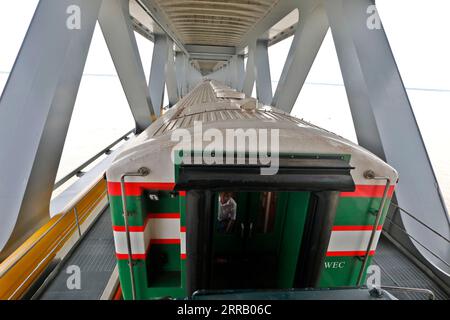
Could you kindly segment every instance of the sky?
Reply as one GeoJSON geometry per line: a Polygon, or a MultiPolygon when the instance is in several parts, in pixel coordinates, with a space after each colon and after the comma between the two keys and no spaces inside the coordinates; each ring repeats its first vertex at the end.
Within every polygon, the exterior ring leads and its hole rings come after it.
{"type": "MultiPolygon", "coordinates": [[[[408,93],[428,150],[445,195],[450,204],[450,158],[447,150],[450,133],[448,122],[450,115],[450,24],[447,16],[450,11],[450,0],[377,0],[377,7],[408,93]]],[[[133,126],[133,121],[122,89],[98,25],[95,31],[73,115],[59,172],[60,176],[85,160],[133,126]],[[94,135],[97,139],[89,139],[94,135]]],[[[356,140],[339,65],[330,31],[326,37],[293,110],[293,114],[305,119],[354,141],[356,140]]],[[[38,0],[20,0],[12,1],[0,0],[0,93],[2,91],[37,4],[38,0]]],[[[291,38],[269,48],[270,65],[274,90],[289,49],[291,38]]],[[[152,43],[136,34],[145,73],[148,80],[151,65],[152,43]]]]}
{"type": "MultiPolygon", "coordinates": [[[[415,88],[450,89],[450,49],[448,15],[450,11],[450,0],[428,0],[424,6],[424,0],[377,0],[377,6],[389,39],[400,70],[407,87],[415,88]]],[[[22,0],[12,1],[0,0],[0,38],[1,42],[0,59],[0,72],[8,72],[11,68],[38,1],[34,0],[22,0]]],[[[328,35],[317,59],[321,61],[320,67],[315,68],[310,78],[313,82],[342,83],[338,65],[331,37],[328,35]]],[[[97,29],[91,49],[96,54],[89,59],[85,69],[85,73],[115,74],[111,60],[104,57],[104,44],[100,43],[101,34],[97,29]]],[[[273,79],[278,79],[284,60],[278,58],[272,62],[271,70],[273,79]]],[[[148,73],[151,53],[151,45],[142,45],[143,41],[139,42],[143,56],[150,57],[143,62],[145,69],[148,73]]],[[[280,50],[287,53],[287,45],[280,50]]]]}

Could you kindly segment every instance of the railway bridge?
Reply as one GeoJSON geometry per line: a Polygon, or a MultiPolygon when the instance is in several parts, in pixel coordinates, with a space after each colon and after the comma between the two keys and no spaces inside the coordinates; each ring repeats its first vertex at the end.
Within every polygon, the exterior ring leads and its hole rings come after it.
{"type": "Polygon", "coordinates": [[[400,177],[382,234],[375,262],[380,266],[387,290],[404,298],[426,298],[430,289],[437,298],[448,298],[450,283],[450,233],[449,216],[433,169],[384,29],[373,0],[263,0],[247,1],[203,0],[40,0],[0,100],[0,299],[38,298],[110,299],[117,295],[118,285],[107,193],[104,173],[121,149],[135,140],[137,136],[205,79],[214,80],[250,97],[255,87],[257,102],[291,112],[327,32],[331,31],[359,144],[384,160],[398,171],[400,177]],[[56,175],[95,26],[98,21],[135,122],[134,128],[59,181],[55,181],[56,175]],[[277,87],[272,90],[268,48],[289,37],[292,41],[277,87]],[[150,77],[146,79],[134,32],[154,43],[150,77]],[[67,266],[78,265],[89,279],[87,287],[82,290],[67,290],[67,266]],[[163,106],[166,87],[169,103],[163,106]]]}

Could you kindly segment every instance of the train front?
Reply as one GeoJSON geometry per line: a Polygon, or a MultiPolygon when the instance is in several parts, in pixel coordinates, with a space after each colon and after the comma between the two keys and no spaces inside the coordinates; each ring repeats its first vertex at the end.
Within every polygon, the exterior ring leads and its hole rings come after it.
{"type": "Polygon", "coordinates": [[[221,99],[214,104],[202,102],[188,108],[182,103],[169,111],[121,152],[107,172],[108,188],[121,287],[125,299],[191,298],[296,298],[321,297],[318,293],[329,295],[332,290],[319,290],[331,287],[345,299],[362,292],[362,297],[371,298],[368,290],[359,290],[366,285],[366,278],[397,179],[396,171],[371,153],[345,139],[272,109],[266,108],[251,100],[237,105],[233,99],[221,99]],[[257,114],[267,116],[263,122],[257,114]]]}

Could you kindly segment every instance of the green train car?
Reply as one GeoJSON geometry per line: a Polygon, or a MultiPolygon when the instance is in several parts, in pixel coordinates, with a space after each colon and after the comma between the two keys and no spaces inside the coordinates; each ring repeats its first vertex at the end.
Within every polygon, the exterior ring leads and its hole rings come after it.
{"type": "Polygon", "coordinates": [[[373,154],[341,137],[296,118],[277,109],[261,105],[255,100],[213,81],[205,80],[120,151],[107,172],[108,188],[120,282],[124,299],[192,298],[199,294],[270,290],[278,291],[307,288],[343,288],[364,286],[366,271],[374,254],[388,206],[398,177],[395,170],[373,154]],[[223,143],[211,137],[227,140],[223,143]]]}

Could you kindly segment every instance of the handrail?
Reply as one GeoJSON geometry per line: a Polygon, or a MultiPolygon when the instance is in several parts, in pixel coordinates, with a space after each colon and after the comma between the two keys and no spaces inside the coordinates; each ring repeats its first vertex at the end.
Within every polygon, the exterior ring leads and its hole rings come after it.
{"type": "MultiPolygon", "coordinates": [[[[73,212],[75,216],[76,222],[75,226],[77,226],[77,222],[79,216],[76,210],[76,206],[75,205],[72,209],[65,212],[44,232],[27,247],[27,249],[22,252],[7,268],[0,272],[0,279],[6,274],[25,256],[47,235],[65,218],[68,214],[73,212]]],[[[106,191],[101,194],[101,197],[106,196],[106,191]]],[[[93,207],[91,206],[88,208],[90,209],[93,207]]]]}
{"type": "Polygon", "coordinates": [[[430,301],[431,300],[435,300],[436,298],[434,292],[428,289],[418,288],[405,287],[393,286],[387,286],[384,285],[380,286],[381,289],[394,290],[420,293],[427,294],[430,301]]]}
{"type": "MultiPolygon", "coordinates": [[[[60,213],[62,215],[44,232],[25,250],[9,265],[4,270],[0,270],[0,279],[6,274],[25,256],[51,231],[66,217],[69,213],[74,212],[75,218],[78,221],[78,213],[73,210],[76,210],[76,203],[72,208],[60,213]]],[[[87,166],[109,150],[121,141],[124,140],[128,140],[128,136],[134,131],[134,129],[129,131],[125,134],[98,153],[93,157],[74,170],[56,183],[54,189],[66,182],[72,177],[77,174],[80,170],[87,166]]]]}
{"type": "Polygon", "coordinates": [[[129,172],[122,174],[120,179],[121,191],[122,204],[124,221],[126,236],[127,247],[128,261],[130,272],[131,289],[132,293],[132,299],[136,301],[136,294],[134,276],[134,264],[132,256],[131,238],[129,230],[128,218],[129,216],[128,212],[127,207],[125,184],[125,177],[130,176],[147,176],[150,172],[149,168],[142,167],[136,172],[129,172]]]}
{"type": "Polygon", "coordinates": [[[391,203],[391,206],[395,207],[397,210],[401,211],[417,222],[421,225],[428,229],[439,237],[441,238],[450,244],[450,240],[437,231],[432,228],[423,222],[419,219],[412,215],[411,213],[394,203],[391,203]]]}
{"type": "Polygon", "coordinates": [[[386,204],[391,183],[391,179],[388,177],[381,177],[377,176],[371,171],[369,171],[364,174],[367,179],[380,180],[386,180],[385,188],[383,194],[382,201],[381,199],[380,207],[377,213],[369,241],[362,264],[357,280],[357,285],[361,287],[361,284],[365,269],[367,265],[370,253],[375,237],[377,230],[381,220],[381,218],[385,208],[385,204],[386,204]]]}
{"type": "MultiPolygon", "coordinates": [[[[70,227],[65,235],[57,242],[46,256],[42,259],[39,262],[31,272],[27,276],[8,298],[8,300],[12,299],[20,290],[27,282],[31,277],[40,267],[59,247],[59,245],[69,237],[77,226],[77,223],[71,223],[70,227]]],[[[104,191],[99,198],[96,199],[99,201],[94,201],[88,208],[88,209],[84,211],[83,217],[91,211],[94,207],[101,202],[97,199],[102,199],[107,195],[106,191],[104,191]]],[[[17,259],[13,265],[9,266],[7,270],[10,270],[23,256],[23,255],[18,259],[17,259]]],[[[75,209],[74,211],[69,211],[75,214],[75,209]]],[[[27,249],[28,253],[31,249],[27,249]]],[[[53,228],[56,223],[51,227],[53,228]]],[[[78,236],[81,237],[81,235],[78,236]]]]}
{"type": "MultiPolygon", "coordinates": [[[[412,239],[413,241],[419,245],[424,249],[427,251],[437,259],[450,268],[450,264],[447,262],[441,257],[428,248],[405,230],[391,219],[388,217],[386,217],[386,221],[391,225],[395,227],[401,232],[405,235],[412,239]]],[[[383,231],[383,235],[387,233],[383,231]]]]}
{"type": "Polygon", "coordinates": [[[128,140],[128,136],[132,133],[135,132],[135,129],[132,129],[106,147],[89,159],[62,178],[55,183],[53,189],[54,190],[58,188],[74,176],[80,173],[82,169],[83,169],[96,160],[101,156],[108,153],[112,147],[113,148],[116,145],[123,140],[128,140]]]}

